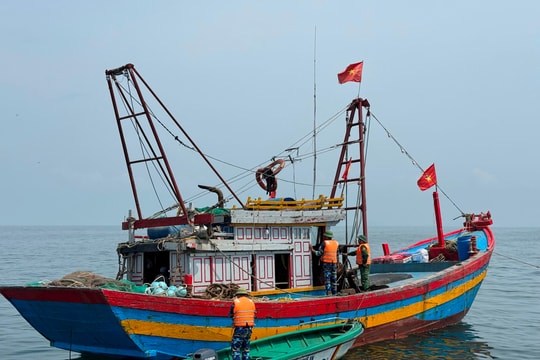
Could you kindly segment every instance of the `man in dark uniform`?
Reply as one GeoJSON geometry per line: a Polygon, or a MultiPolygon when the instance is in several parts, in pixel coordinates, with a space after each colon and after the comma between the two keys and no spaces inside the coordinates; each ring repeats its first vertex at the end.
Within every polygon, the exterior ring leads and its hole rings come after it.
{"type": "Polygon", "coordinates": [[[310,243],[310,250],[315,253],[316,256],[320,256],[323,263],[323,270],[325,281],[326,295],[337,295],[337,273],[338,253],[339,243],[333,239],[333,233],[330,231],[326,231],[323,235],[324,240],[321,244],[319,250],[315,251],[310,243]]]}
{"type": "Polygon", "coordinates": [[[229,316],[233,318],[233,334],[231,343],[232,355],[234,360],[249,360],[250,342],[252,331],[254,324],[256,310],[254,302],[251,299],[247,290],[243,288],[239,288],[236,292],[236,296],[233,300],[233,303],[230,310],[229,316]]]}

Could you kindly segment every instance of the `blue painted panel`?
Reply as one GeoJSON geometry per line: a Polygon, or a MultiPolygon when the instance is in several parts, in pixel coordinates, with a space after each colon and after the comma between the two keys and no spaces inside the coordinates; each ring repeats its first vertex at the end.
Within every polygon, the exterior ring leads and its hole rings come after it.
{"type": "Polygon", "coordinates": [[[187,340],[157,337],[142,335],[133,335],[133,340],[138,343],[144,344],[146,348],[158,349],[159,353],[173,355],[179,357],[186,357],[194,351],[193,349],[210,348],[217,350],[230,346],[230,342],[208,342],[196,340],[187,340]]]}
{"type": "Polygon", "coordinates": [[[59,302],[12,300],[13,304],[28,322],[41,334],[50,341],[55,338],[54,346],[78,352],[90,351],[98,353],[115,354],[140,354],[140,350],[124,332],[108,305],[102,304],[82,304],[70,302],[59,302]],[[118,349],[112,353],[111,349],[118,349]]]}
{"type": "Polygon", "coordinates": [[[480,287],[481,283],[479,284],[460,296],[441,305],[424,312],[416,317],[427,321],[432,321],[441,320],[459,313],[464,311],[470,309],[478,291],[480,287]]]}

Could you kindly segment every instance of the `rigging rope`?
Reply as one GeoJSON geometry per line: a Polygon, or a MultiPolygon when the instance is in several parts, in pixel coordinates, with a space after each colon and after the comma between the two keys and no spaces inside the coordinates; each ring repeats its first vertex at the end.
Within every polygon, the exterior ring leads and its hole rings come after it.
{"type": "MultiPolygon", "coordinates": [[[[124,110],[128,113],[133,112],[135,104],[142,106],[142,104],[132,94],[130,78],[126,74],[125,77],[127,80],[127,88],[121,85],[117,78],[115,78],[115,82],[119,88],[120,88],[129,95],[129,100],[123,97],[119,97],[123,100],[124,110]],[[129,105],[125,102],[129,101],[131,102],[129,105]]],[[[141,136],[140,125],[136,116],[131,119],[131,124],[137,136],[141,151],[141,155],[144,160],[150,158],[150,152],[146,146],[141,136]]],[[[145,166],[151,185],[160,207],[162,208],[162,214],[164,211],[164,206],[158,193],[154,179],[151,172],[147,161],[144,161],[145,166]]],[[[169,193],[171,198],[175,199],[174,195],[168,186],[160,171],[158,171],[155,161],[152,163],[154,170],[169,193]]],[[[156,120],[161,124],[161,123],[153,113],[147,103],[146,105],[149,111],[156,120]]]]}
{"type": "Polygon", "coordinates": [[[540,266],[530,263],[524,261],[517,258],[512,257],[507,255],[502,254],[494,251],[494,253],[498,255],[514,261],[530,266],[536,268],[540,268],[540,266]]]}
{"type": "MultiPolygon", "coordinates": [[[[400,151],[404,154],[411,160],[412,164],[418,168],[423,174],[424,170],[412,156],[397,140],[390,132],[375,115],[371,114],[371,115],[379,124],[386,132],[388,137],[391,138],[400,149],[400,151]]],[[[436,186],[441,193],[446,197],[461,214],[461,217],[465,217],[466,214],[462,211],[459,207],[445,192],[440,185],[436,184],[436,186]]]]}
{"type": "MultiPolygon", "coordinates": [[[[297,149],[303,147],[311,141],[314,135],[318,134],[326,128],[347,111],[348,106],[341,109],[327,120],[305,135],[277,155],[273,159],[283,157],[292,147],[297,149]]],[[[242,170],[242,172],[228,179],[227,182],[234,183],[246,179],[256,173],[257,169],[266,163],[261,163],[251,168],[245,168],[220,159],[211,155],[203,154],[208,158],[228,166],[242,170]]],[[[424,170],[413,157],[372,112],[369,112],[368,118],[373,117],[399,148],[401,152],[409,158],[413,165],[423,172],[424,170]]],[[[298,155],[292,159],[289,154],[284,158],[290,162],[299,161],[332,151],[334,151],[342,146],[342,143],[325,148],[298,155]]],[[[198,152],[195,148],[185,143],[166,126],[146,104],[151,115],[172,138],[180,145],[194,152],[198,152]]],[[[440,185],[436,184],[438,189],[453,205],[460,213],[462,217],[466,215],[460,208],[448,195],[440,185]]],[[[243,193],[255,187],[256,183],[251,181],[238,188],[238,193],[243,193]]],[[[161,214],[171,208],[165,208],[160,200],[154,182],[147,168],[154,191],[162,209],[161,214]]],[[[135,124],[133,124],[141,145],[141,150],[147,157],[149,153],[140,137],[140,133],[135,124]]],[[[292,181],[280,178],[281,181],[296,185],[309,186],[317,186],[316,184],[312,184],[296,182],[294,176],[292,181]]],[[[128,77],[128,88],[127,90],[119,84],[118,86],[125,90],[129,95],[130,99],[141,105],[131,93],[130,80],[128,77]]],[[[201,191],[184,201],[187,202],[192,201],[207,194],[207,191],[201,191]]],[[[367,158],[368,135],[366,136],[366,162],[367,158]]],[[[165,186],[168,190],[172,198],[175,198],[168,186],[165,186]]],[[[167,184],[164,178],[160,175],[162,183],[167,184]]],[[[223,184],[216,184],[215,187],[222,188],[223,184]]],[[[232,200],[232,195],[224,200],[227,201],[232,200]]],[[[370,123],[368,120],[368,133],[370,128],[370,123]]],[[[173,206],[175,208],[179,206],[178,204],[173,206]]],[[[321,186],[329,186],[327,185],[318,185],[321,186]]]]}
{"type": "MultiPolygon", "coordinates": [[[[243,170],[243,172],[228,179],[227,183],[234,183],[252,176],[256,173],[257,169],[266,163],[261,163],[249,169],[231,163],[207,154],[203,154],[208,158],[231,167],[243,170]]],[[[198,152],[195,148],[181,141],[156,115],[151,109],[147,103],[146,105],[150,114],[173,139],[180,145],[194,152],[198,152]]],[[[291,146],[279,153],[276,157],[282,157],[290,148],[295,147],[300,148],[307,144],[311,139],[312,133],[310,132],[302,137],[291,146]]],[[[168,208],[164,206],[159,198],[156,187],[149,170],[147,170],[156,196],[162,210],[152,216],[165,213],[172,208],[178,208],[178,204],[168,208]]],[[[316,128],[316,133],[320,132],[336,120],[347,108],[343,108],[323,123],[316,128]]],[[[133,124],[135,131],[138,135],[142,153],[149,158],[149,152],[141,138],[140,132],[135,124],[133,124]]],[[[130,87],[126,88],[118,84],[129,96],[131,102],[143,106],[136,97],[132,95],[130,87]]],[[[247,184],[237,188],[239,193],[245,192],[258,185],[250,180],[247,184]]],[[[292,158],[288,157],[291,162],[298,159],[298,161],[315,156],[313,152],[292,158]]],[[[207,191],[202,191],[183,201],[185,202],[192,201],[207,194],[207,191]]],[[[324,149],[317,151],[318,154],[334,151],[340,146],[338,144],[324,149]]],[[[279,178],[281,182],[294,183],[294,185],[313,186],[313,184],[302,183],[279,178]]],[[[155,172],[160,176],[162,183],[166,184],[166,182],[158,171],[155,172]]],[[[173,199],[175,198],[168,186],[165,186],[173,199]]],[[[216,184],[215,187],[222,188],[223,184],[216,184]]],[[[230,200],[234,197],[230,196],[224,200],[226,201],[230,200]]],[[[129,86],[130,79],[127,78],[129,86]]],[[[155,163],[153,168],[157,169],[155,163]]]]}

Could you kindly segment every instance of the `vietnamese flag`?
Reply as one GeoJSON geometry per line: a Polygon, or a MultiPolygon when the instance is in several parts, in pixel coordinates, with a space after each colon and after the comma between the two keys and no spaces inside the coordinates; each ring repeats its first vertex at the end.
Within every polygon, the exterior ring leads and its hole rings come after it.
{"type": "Polygon", "coordinates": [[[436,173],[434,164],[433,164],[427,168],[423,173],[421,177],[418,179],[417,184],[421,191],[424,191],[437,184],[436,173]]]}
{"type": "Polygon", "coordinates": [[[342,179],[346,181],[348,177],[349,170],[352,162],[352,158],[351,157],[346,165],[345,169],[342,175],[342,179]]]}
{"type": "Polygon", "coordinates": [[[351,81],[354,82],[361,82],[363,65],[363,60],[362,62],[351,64],[342,72],[337,75],[338,77],[338,82],[341,84],[351,81]]]}

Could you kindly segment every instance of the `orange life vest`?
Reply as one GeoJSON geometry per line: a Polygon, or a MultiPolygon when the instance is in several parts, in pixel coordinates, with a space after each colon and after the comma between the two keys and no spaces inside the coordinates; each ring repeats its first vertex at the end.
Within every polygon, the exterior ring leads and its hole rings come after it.
{"type": "Polygon", "coordinates": [[[326,263],[337,263],[338,259],[337,254],[339,245],[337,241],[332,239],[330,240],[325,240],[324,243],[324,250],[322,258],[322,261],[326,263]]]}
{"type": "Polygon", "coordinates": [[[371,263],[370,248],[368,243],[364,243],[360,244],[357,250],[356,259],[356,264],[361,265],[370,265],[371,263]],[[362,251],[362,247],[365,247],[367,251],[368,255],[368,256],[367,260],[365,264],[363,264],[362,251]]]}
{"type": "Polygon", "coordinates": [[[250,298],[243,296],[234,299],[233,321],[233,325],[239,327],[250,326],[254,326],[255,312],[256,311],[254,302],[250,298]]]}

